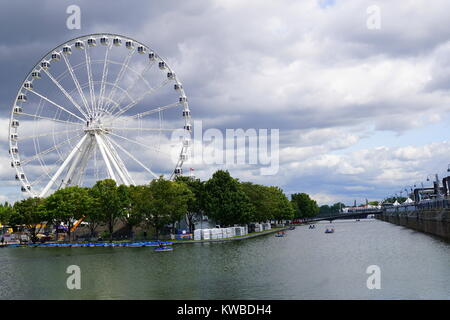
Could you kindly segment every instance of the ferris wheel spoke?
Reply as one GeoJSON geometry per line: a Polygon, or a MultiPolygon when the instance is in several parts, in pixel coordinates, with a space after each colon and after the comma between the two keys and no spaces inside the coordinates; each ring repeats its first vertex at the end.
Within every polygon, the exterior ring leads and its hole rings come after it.
{"type": "MultiPolygon", "coordinates": [[[[119,82],[122,78],[126,69],[127,68],[131,58],[135,51],[135,49],[132,49],[128,54],[125,59],[121,66],[121,68],[115,80],[113,89],[110,92],[109,96],[108,96],[111,101],[114,97],[116,93],[116,87],[119,82]]],[[[105,105],[105,109],[107,112],[111,105],[110,103],[109,103],[105,105]]]]}
{"type": "Polygon", "coordinates": [[[65,62],[73,81],[75,85],[82,100],[88,114],[91,113],[89,106],[83,91],[82,90],[80,84],[68,59],[64,53],[62,56],[65,62]]]}
{"type": "Polygon", "coordinates": [[[46,97],[34,90],[27,90],[30,92],[45,100],[59,109],[64,111],[78,119],[82,122],[84,123],[85,121],[85,119],[83,119],[77,115],[66,109],[50,99],[46,97]]]}
{"type": "Polygon", "coordinates": [[[61,123],[70,124],[74,125],[83,126],[83,124],[79,122],[75,122],[66,120],[62,120],[55,118],[47,117],[35,114],[35,115],[22,112],[19,114],[21,115],[30,117],[35,118],[52,121],[61,123]]]}
{"type": "Polygon", "coordinates": [[[120,130],[139,131],[155,131],[160,132],[158,131],[172,132],[178,130],[183,130],[179,128],[139,128],[121,127],[108,127],[108,129],[116,130],[120,130]]]}
{"type": "Polygon", "coordinates": [[[52,163],[53,168],[49,169],[46,168],[49,166],[43,166],[44,170],[44,173],[43,173],[34,180],[35,181],[30,182],[30,185],[33,186],[41,182],[45,177],[51,178],[51,172],[56,169],[60,165],[63,163],[64,159],[69,153],[70,152],[66,152],[63,157],[60,157],[53,165],[52,163]]]}
{"type": "Polygon", "coordinates": [[[137,159],[129,152],[119,144],[117,142],[110,138],[108,138],[108,140],[118,147],[122,152],[123,152],[129,157],[137,163],[144,169],[157,179],[158,177],[158,175],[157,175],[140,161],[137,159]]]}
{"type": "MultiPolygon", "coordinates": [[[[144,77],[145,73],[147,73],[155,63],[153,60],[152,62],[146,65],[146,66],[141,72],[133,81],[127,88],[127,89],[124,91],[129,92],[135,87],[138,82],[139,79],[141,79],[146,83],[149,88],[151,87],[147,81],[144,77]]],[[[118,100],[117,99],[117,104],[120,105],[127,95],[128,94],[122,94],[118,100]]]]}
{"type": "Polygon", "coordinates": [[[108,58],[109,54],[112,44],[108,44],[107,47],[104,60],[103,67],[101,84],[99,97],[98,102],[98,110],[101,110],[103,106],[104,103],[103,98],[105,90],[105,86],[108,73],[108,58]]]}
{"type": "Polygon", "coordinates": [[[92,72],[91,59],[89,53],[89,47],[91,46],[87,45],[85,49],[85,54],[87,73],[88,77],[89,87],[91,102],[91,106],[95,114],[96,107],[95,94],[93,81],[92,72]]]}
{"type": "Polygon", "coordinates": [[[175,103],[171,104],[170,104],[143,112],[130,116],[123,117],[117,118],[113,118],[112,122],[113,121],[116,119],[118,119],[120,121],[124,120],[124,121],[137,119],[153,114],[172,108],[179,106],[182,106],[182,103],[178,102],[175,103]]]}
{"type": "Polygon", "coordinates": [[[89,119],[87,115],[82,109],[79,105],[79,104],[75,102],[71,95],[65,90],[59,82],[59,81],[54,78],[47,69],[43,69],[45,73],[52,81],[63,93],[66,97],[79,111],[85,118],[85,119],[89,119]]]}
{"type": "Polygon", "coordinates": [[[39,158],[44,155],[56,150],[62,146],[77,138],[78,138],[82,136],[81,134],[76,136],[75,136],[63,141],[60,143],[40,152],[39,152],[32,157],[29,158],[23,161],[22,162],[22,166],[23,166],[39,158]]]}
{"type": "Polygon", "coordinates": [[[147,91],[137,99],[133,101],[126,106],[122,109],[119,108],[121,107],[118,107],[119,111],[118,111],[114,114],[113,115],[114,118],[116,118],[122,114],[126,112],[133,107],[143,100],[148,94],[151,94],[155,92],[165,86],[170,80],[168,79],[166,79],[156,87],[152,88],[151,89],[147,91]]]}
{"type": "Polygon", "coordinates": [[[47,132],[35,135],[29,136],[20,137],[20,140],[32,139],[42,137],[53,135],[66,134],[68,133],[79,132],[83,130],[82,128],[78,128],[80,129],[68,130],[56,132],[55,131],[47,132]]]}
{"type": "Polygon", "coordinates": [[[164,154],[168,155],[170,155],[164,152],[161,152],[158,148],[146,145],[140,142],[123,136],[112,132],[106,132],[109,134],[120,138],[133,143],[141,146],[148,149],[155,150],[164,154]]]}

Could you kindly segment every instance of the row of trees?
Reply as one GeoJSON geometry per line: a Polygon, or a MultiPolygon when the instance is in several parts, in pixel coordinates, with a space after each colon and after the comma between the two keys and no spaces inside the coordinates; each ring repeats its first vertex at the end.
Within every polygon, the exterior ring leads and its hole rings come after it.
{"type": "Polygon", "coordinates": [[[188,186],[181,182],[165,180],[161,178],[153,180],[150,184],[141,186],[127,186],[123,185],[117,186],[115,181],[110,179],[99,181],[91,188],[85,188],[74,186],[58,190],[47,198],[29,198],[17,202],[12,206],[5,204],[0,209],[0,221],[4,224],[12,226],[24,226],[29,230],[32,240],[36,241],[36,236],[44,223],[48,225],[58,225],[62,223],[67,227],[70,240],[70,233],[75,221],[82,219],[87,222],[92,236],[100,225],[106,226],[111,240],[116,225],[120,220],[132,232],[133,228],[141,224],[145,227],[153,227],[158,238],[159,230],[166,225],[181,220],[188,209],[188,202],[193,200],[193,195],[188,186]]]}
{"type": "Polygon", "coordinates": [[[332,205],[324,205],[320,206],[319,213],[321,215],[325,215],[336,214],[340,213],[342,208],[346,207],[346,205],[344,203],[338,202],[332,205]]]}
{"type": "Polygon", "coordinates": [[[99,181],[91,188],[73,186],[58,190],[47,198],[30,198],[17,202],[12,206],[6,203],[0,207],[0,223],[12,226],[24,226],[28,229],[33,240],[35,240],[41,224],[54,225],[64,224],[68,229],[69,235],[75,221],[82,219],[87,223],[92,236],[100,225],[105,225],[111,238],[119,221],[126,226],[130,235],[137,226],[153,229],[158,237],[161,229],[185,218],[192,233],[196,215],[202,214],[225,226],[272,220],[279,220],[313,216],[318,213],[318,205],[306,194],[293,194],[290,202],[280,188],[255,184],[248,182],[241,182],[233,177],[226,171],[219,170],[207,181],[186,177],[179,177],[174,181],[169,181],[162,178],[156,179],[147,185],[137,186],[117,186],[114,180],[108,179],[99,181]]]}

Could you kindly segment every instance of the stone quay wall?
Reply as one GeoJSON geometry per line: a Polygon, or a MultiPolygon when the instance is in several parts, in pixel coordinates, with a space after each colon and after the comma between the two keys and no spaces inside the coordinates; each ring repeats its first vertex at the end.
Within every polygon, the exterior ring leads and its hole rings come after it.
{"type": "Polygon", "coordinates": [[[431,210],[423,210],[400,212],[384,212],[383,214],[377,215],[377,219],[413,229],[422,232],[430,234],[450,240],[450,209],[435,209],[431,210]]]}

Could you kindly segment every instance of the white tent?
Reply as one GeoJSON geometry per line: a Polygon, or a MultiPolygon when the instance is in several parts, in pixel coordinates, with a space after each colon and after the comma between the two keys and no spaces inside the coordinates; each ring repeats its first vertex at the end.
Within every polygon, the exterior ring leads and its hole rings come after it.
{"type": "Polygon", "coordinates": [[[413,203],[413,199],[412,201],[409,197],[405,200],[404,204],[408,204],[413,203]]]}
{"type": "Polygon", "coordinates": [[[400,204],[397,200],[392,204],[395,206],[399,206],[400,204]]]}

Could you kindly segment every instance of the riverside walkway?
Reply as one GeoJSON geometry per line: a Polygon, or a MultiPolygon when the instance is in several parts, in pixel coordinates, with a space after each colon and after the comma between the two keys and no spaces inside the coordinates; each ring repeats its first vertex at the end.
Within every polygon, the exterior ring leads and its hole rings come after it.
{"type": "Polygon", "coordinates": [[[289,229],[289,227],[279,227],[277,228],[271,228],[273,229],[257,232],[252,233],[242,236],[236,236],[229,238],[216,239],[200,240],[175,240],[174,239],[173,244],[184,244],[201,243],[222,242],[227,241],[231,241],[247,239],[265,235],[272,234],[277,232],[284,231],[289,229]]]}
{"type": "Polygon", "coordinates": [[[247,239],[265,235],[287,230],[290,227],[278,227],[263,231],[252,233],[242,236],[236,236],[229,238],[202,240],[184,240],[162,241],[133,242],[127,242],[123,241],[119,242],[115,241],[111,242],[85,242],[63,243],[57,243],[53,242],[49,243],[21,244],[5,244],[0,247],[3,248],[7,247],[30,248],[57,248],[98,247],[157,247],[161,243],[165,245],[184,244],[202,243],[231,241],[247,239]]]}

